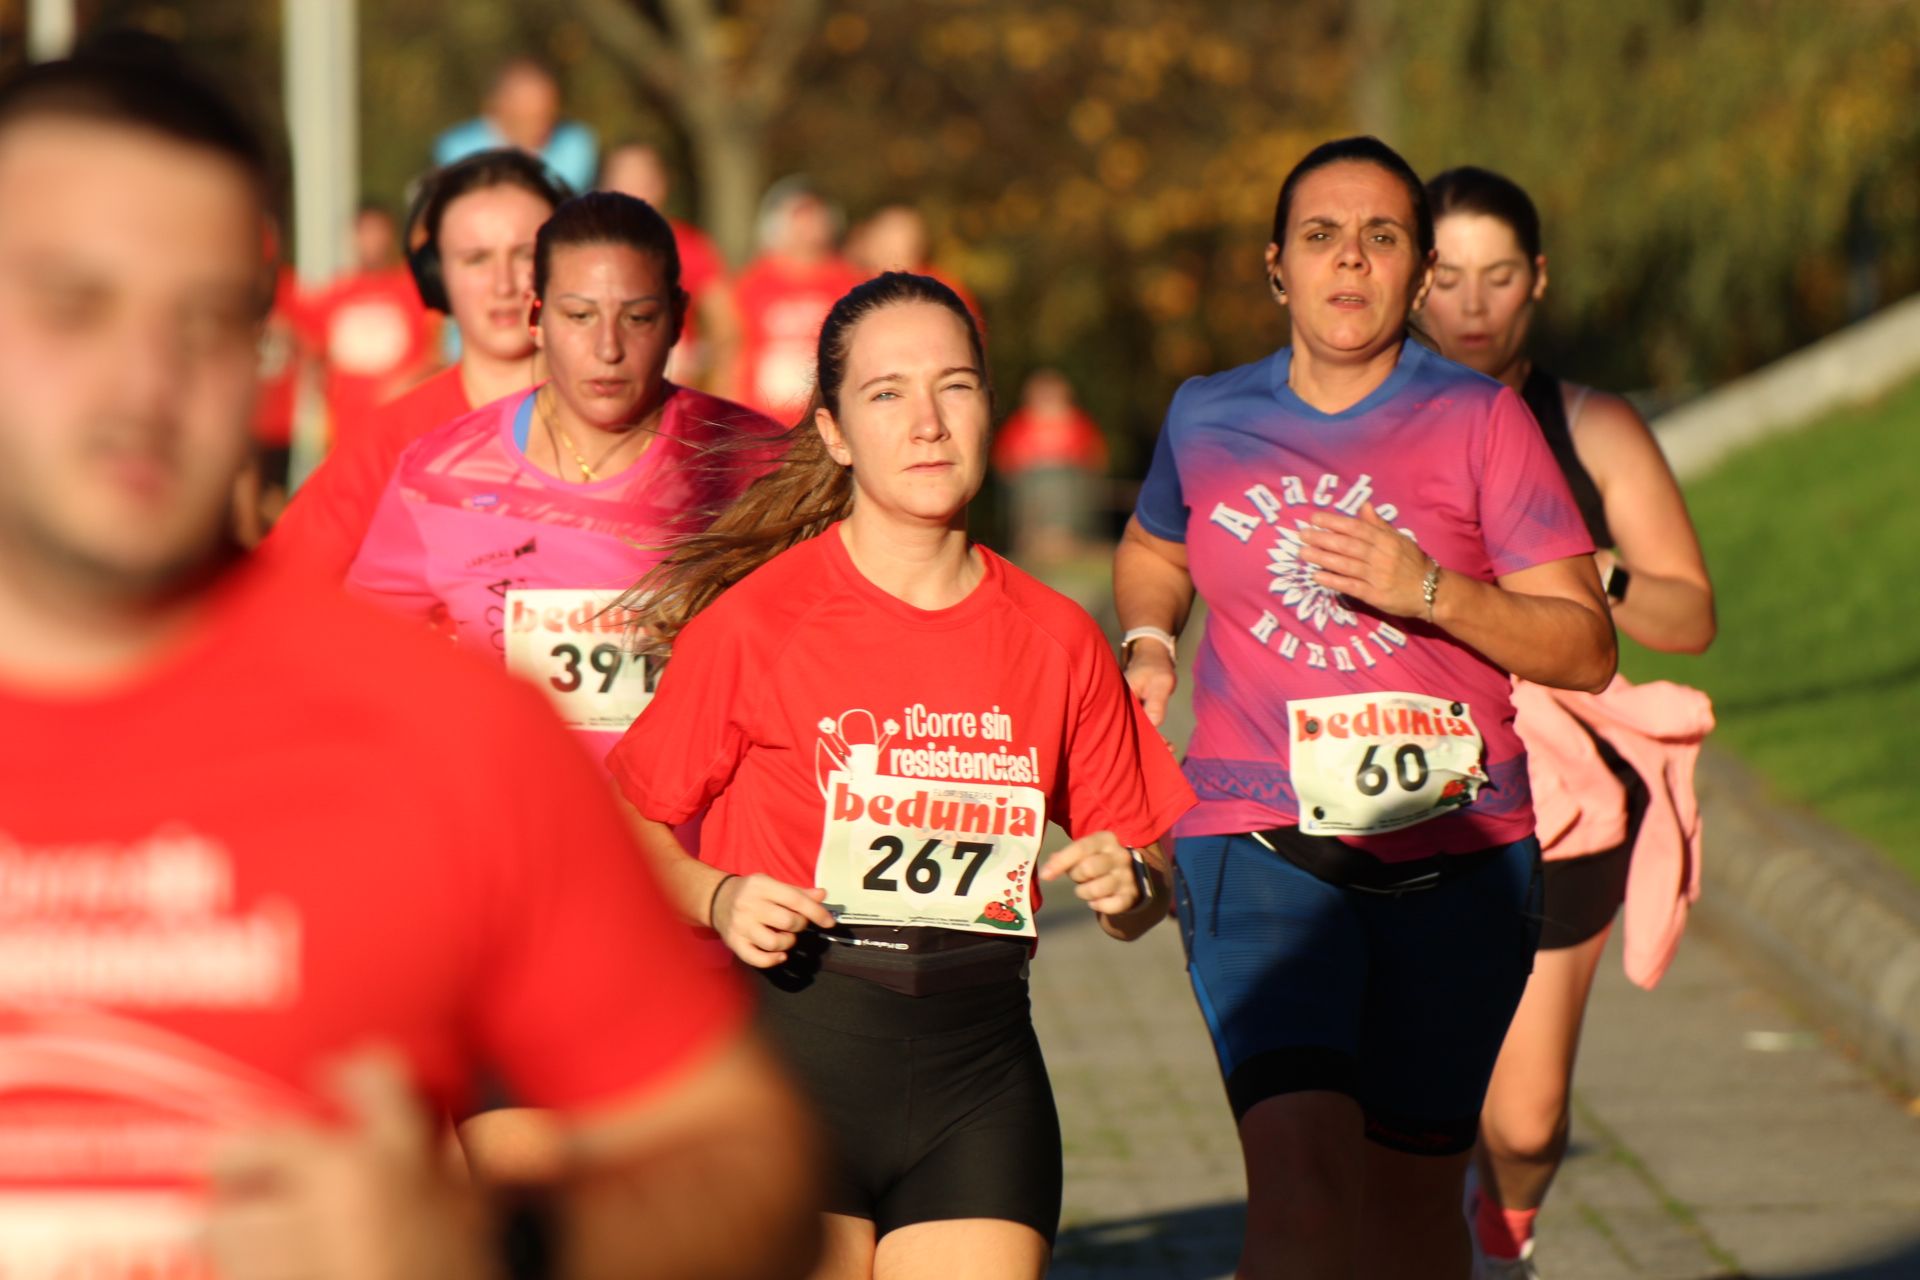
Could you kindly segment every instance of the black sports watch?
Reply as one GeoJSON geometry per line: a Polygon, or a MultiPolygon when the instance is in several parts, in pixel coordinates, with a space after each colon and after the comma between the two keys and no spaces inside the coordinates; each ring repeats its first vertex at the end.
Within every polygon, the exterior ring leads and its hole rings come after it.
{"type": "Polygon", "coordinates": [[[1607,597],[1615,603],[1623,603],[1631,581],[1631,573],[1616,560],[1611,566],[1604,584],[1604,591],[1607,597]]]}
{"type": "Polygon", "coordinates": [[[1128,846],[1128,850],[1139,896],[1139,900],[1134,909],[1151,904],[1155,898],[1152,871],[1142,850],[1128,846]]]}

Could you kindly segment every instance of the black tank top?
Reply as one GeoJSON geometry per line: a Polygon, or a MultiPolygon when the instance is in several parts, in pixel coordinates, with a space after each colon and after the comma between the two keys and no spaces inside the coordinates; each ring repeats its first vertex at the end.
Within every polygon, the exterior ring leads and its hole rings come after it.
{"type": "Polygon", "coordinates": [[[1615,545],[1606,520],[1602,497],[1591,475],[1581,462],[1575,449],[1558,379],[1535,366],[1531,370],[1521,389],[1522,398],[1536,419],[1568,486],[1590,536],[1598,548],[1611,548],[1615,545]]]}

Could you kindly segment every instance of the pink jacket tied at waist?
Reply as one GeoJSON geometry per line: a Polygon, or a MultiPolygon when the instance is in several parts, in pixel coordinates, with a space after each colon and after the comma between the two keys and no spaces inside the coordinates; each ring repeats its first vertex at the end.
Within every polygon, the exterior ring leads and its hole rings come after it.
{"type": "Polygon", "coordinates": [[[1558,690],[1516,679],[1514,693],[1515,725],[1526,747],[1538,836],[1548,861],[1586,856],[1618,846],[1626,836],[1626,792],[1597,751],[1588,731],[1608,743],[1646,782],[1649,804],[1632,853],[1625,905],[1624,969],[1632,982],[1650,990],[1670,965],[1686,923],[1690,904],[1699,897],[1702,820],[1693,785],[1700,744],[1715,725],[1710,700],[1702,691],[1663,680],[1637,686],[1618,676],[1600,695],[1558,690]]]}

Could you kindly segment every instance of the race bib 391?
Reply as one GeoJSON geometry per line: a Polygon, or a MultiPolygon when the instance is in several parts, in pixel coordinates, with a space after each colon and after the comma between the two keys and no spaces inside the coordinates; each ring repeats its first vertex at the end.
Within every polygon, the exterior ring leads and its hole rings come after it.
{"type": "Polygon", "coordinates": [[[1299,807],[1299,830],[1312,835],[1369,835],[1394,831],[1422,823],[1472,803],[1489,778],[1483,766],[1484,743],[1467,704],[1413,693],[1380,692],[1288,701],[1290,773],[1299,807]]]}
{"type": "Polygon", "coordinates": [[[631,624],[631,612],[614,605],[623,592],[617,589],[511,589],[506,596],[505,656],[509,670],[544,689],[567,725],[574,730],[625,732],[652,698],[660,663],[627,651],[625,640],[631,624]]]}

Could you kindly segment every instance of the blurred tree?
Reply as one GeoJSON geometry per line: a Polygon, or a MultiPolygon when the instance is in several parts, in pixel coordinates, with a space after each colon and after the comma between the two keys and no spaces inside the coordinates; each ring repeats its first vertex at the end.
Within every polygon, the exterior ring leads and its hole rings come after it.
{"type": "MultiPolygon", "coordinates": [[[[638,135],[660,144],[696,176],[682,197],[740,253],[767,175],[805,169],[858,214],[901,199],[929,214],[939,260],[977,290],[988,312],[1002,386],[1042,363],[1066,368],[1098,420],[1115,433],[1117,471],[1136,474],[1172,387],[1182,378],[1256,357],[1284,339],[1285,319],[1266,296],[1258,265],[1279,177],[1313,142],[1361,127],[1381,130],[1425,172],[1468,161],[1506,170],[1533,190],[1544,215],[1555,283],[1543,316],[1543,354],[1572,377],[1673,395],[1751,367],[1840,325],[1867,306],[1920,289],[1920,3],[1900,0],[1378,0],[1288,0],[1261,6],[1178,0],[388,0],[361,4],[365,190],[396,204],[440,128],[473,112],[492,70],[510,53],[536,53],[560,71],[571,112],[614,141],[638,135]]],[[[132,20],[179,37],[252,97],[278,98],[280,5],[259,0],[80,0],[86,27],[132,20]]]]}
{"type": "Polygon", "coordinates": [[[633,0],[571,0],[572,8],[685,132],[691,162],[701,188],[706,227],[735,264],[745,261],[753,249],[755,212],[768,182],[766,134],[776,116],[790,107],[793,71],[817,27],[825,0],[633,0]]]}
{"type": "Polygon", "coordinates": [[[937,257],[985,299],[1000,386],[1011,388],[1035,365],[1059,366],[1072,377],[1091,413],[1115,435],[1116,471],[1137,474],[1168,396],[1179,379],[1258,356],[1280,340],[1285,324],[1265,292],[1259,265],[1279,180],[1291,162],[1348,116],[1352,69],[1338,0],[1293,0],[1285,5],[1223,6],[1200,0],[1119,0],[1098,5],[990,0],[838,0],[798,76],[804,90],[774,128],[772,149],[780,168],[804,168],[859,213],[896,200],[919,205],[934,228],[937,257]]]}
{"type": "Polygon", "coordinates": [[[1863,293],[1893,296],[1920,286],[1920,29],[1920,5],[1882,0],[1613,0],[1604,6],[1527,0],[1387,0],[1401,12],[1394,47],[1405,104],[1401,141],[1422,173],[1471,162],[1503,170],[1530,189],[1541,209],[1553,271],[1544,336],[1555,359],[1570,374],[1669,393],[1725,378],[1825,333],[1849,319],[1863,293]]]}

